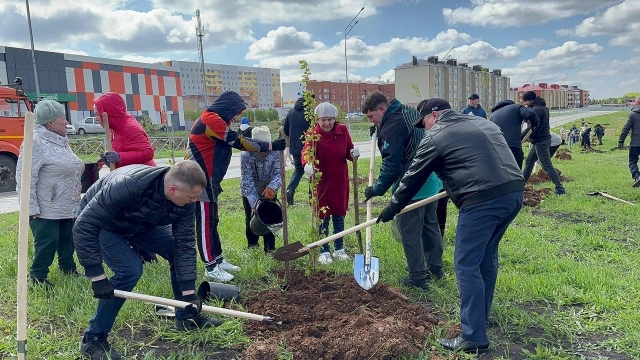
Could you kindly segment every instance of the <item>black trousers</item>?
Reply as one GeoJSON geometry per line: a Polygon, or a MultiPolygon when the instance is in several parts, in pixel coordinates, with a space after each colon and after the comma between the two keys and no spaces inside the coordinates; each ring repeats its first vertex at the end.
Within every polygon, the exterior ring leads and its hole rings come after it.
{"type": "MultiPolygon", "coordinates": [[[[443,236],[445,231],[446,226],[447,212],[447,205],[449,200],[448,196],[438,200],[436,210],[436,214],[441,234],[441,236],[443,236]]],[[[440,193],[445,191],[446,190],[441,188],[440,193]]]]}
{"type": "Polygon", "coordinates": [[[524,159],[524,155],[523,151],[521,147],[511,147],[512,146],[509,147],[520,169],[522,170],[523,163],[524,159]]]}
{"type": "MultiPolygon", "coordinates": [[[[247,197],[242,196],[245,215],[245,232],[248,243],[248,247],[258,246],[259,235],[254,234],[250,227],[250,223],[252,215],[251,206],[247,198],[247,197]]],[[[265,253],[268,252],[275,251],[275,236],[271,231],[269,233],[263,236],[264,248],[265,253]]]]}

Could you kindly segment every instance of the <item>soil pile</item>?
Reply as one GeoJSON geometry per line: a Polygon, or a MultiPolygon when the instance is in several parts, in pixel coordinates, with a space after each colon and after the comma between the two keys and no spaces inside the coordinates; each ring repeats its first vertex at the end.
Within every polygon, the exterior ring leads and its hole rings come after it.
{"type": "Polygon", "coordinates": [[[583,148],[582,150],[581,148],[581,153],[603,153],[605,152],[597,149],[591,148],[583,148]]]}
{"type": "Polygon", "coordinates": [[[562,160],[572,160],[572,157],[566,149],[561,149],[557,151],[555,155],[555,158],[562,160]]]}
{"type": "Polygon", "coordinates": [[[539,189],[534,189],[531,185],[525,186],[524,199],[524,206],[536,207],[551,193],[551,189],[547,188],[539,189]]]}
{"type": "MultiPolygon", "coordinates": [[[[548,174],[542,169],[541,169],[535,174],[531,175],[527,183],[532,184],[538,184],[546,182],[551,182],[551,180],[548,174]]],[[[565,182],[570,181],[572,180],[568,178],[564,176],[563,176],[560,170],[556,168],[556,172],[557,172],[560,178],[560,181],[565,182]]]]}

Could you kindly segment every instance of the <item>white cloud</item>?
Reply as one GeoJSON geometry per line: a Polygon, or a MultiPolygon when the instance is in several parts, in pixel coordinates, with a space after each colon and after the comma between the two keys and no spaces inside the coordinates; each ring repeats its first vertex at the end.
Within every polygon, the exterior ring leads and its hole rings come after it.
{"type": "Polygon", "coordinates": [[[282,26],[277,29],[269,31],[266,36],[256,41],[250,45],[246,58],[251,59],[258,59],[275,56],[285,56],[307,51],[313,51],[322,49],[326,46],[321,42],[312,40],[312,36],[308,32],[298,31],[293,27],[284,27],[282,26]]]}
{"type": "Polygon", "coordinates": [[[364,79],[364,81],[369,82],[377,83],[379,82],[390,83],[394,83],[395,81],[395,71],[394,69],[390,69],[377,77],[368,77],[364,79]]]}
{"type": "Polygon", "coordinates": [[[171,60],[173,60],[167,57],[152,57],[136,55],[125,55],[120,58],[120,59],[126,61],[138,62],[143,63],[155,63],[167,61],[171,60]]]}
{"type": "Polygon", "coordinates": [[[553,20],[561,19],[580,14],[588,13],[605,5],[615,2],[611,0],[540,0],[533,2],[529,0],[471,0],[471,7],[445,8],[441,11],[445,19],[450,24],[468,24],[476,26],[520,27],[535,24],[547,23],[553,20]]]}
{"type": "Polygon", "coordinates": [[[614,60],[610,62],[596,65],[584,69],[579,72],[580,76],[591,77],[600,77],[604,76],[609,77],[613,76],[633,73],[637,73],[637,68],[640,67],[640,58],[635,57],[630,59],[624,60],[614,60]]]}
{"type": "MultiPolygon", "coordinates": [[[[478,41],[469,45],[465,45],[452,49],[449,53],[451,57],[458,60],[458,62],[466,62],[470,63],[479,62],[483,62],[483,63],[514,59],[520,56],[520,50],[514,46],[509,46],[499,49],[484,41],[478,41]]],[[[441,58],[448,52],[445,51],[438,54],[441,58]]]]}
{"type": "Polygon", "coordinates": [[[554,44],[545,39],[537,38],[532,38],[534,39],[524,40],[520,40],[516,42],[515,41],[515,45],[519,48],[536,47],[546,46],[550,45],[553,46],[554,44]]]}
{"type": "Polygon", "coordinates": [[[637,78],[635,79],[634,79],[623,81],[619,83],[619,86],[624,87],[628,87],[636,85],[639,83],[637,78]]]}

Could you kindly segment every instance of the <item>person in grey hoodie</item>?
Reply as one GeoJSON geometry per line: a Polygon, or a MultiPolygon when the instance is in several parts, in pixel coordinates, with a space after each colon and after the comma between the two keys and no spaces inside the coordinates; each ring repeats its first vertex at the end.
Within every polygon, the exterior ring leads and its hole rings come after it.
{"type": "MultiPolygon", "coordinates": [[[[47,278],[56,253],[58,257],[58,266],[64,274],[78,274],[73,256],[74,250],[72,231],[81,199],[81,177],[84,170],[84,162],[73,153],[66,135],[67,122],[64,107],[56,101],[41,100],[35,108],[35,119],[32,162],[30,178],[29,223],[34,239],[34,256],[30,271],[30,279],[35,283],[50,287],[54,286],[47,278]]],[[[21,177],[27,175],[22,173],[23,147],[21,145],[17,166],[17,192],[21,190],[21,177]]]]}
{"type": "Polygon", "coordinates": [[[631,132],[631,136],[629,152],[629,162],[628,166],[634,181],[632,187],[640,187],[640,171],[638,167],[638,162],[640,155],[640,96],[635,98],[634,105],[629,114],[627,121],[623,127],[619,139],[618,146],[621,150],[624,146],[624,142],[629,132],[631,132]]]}

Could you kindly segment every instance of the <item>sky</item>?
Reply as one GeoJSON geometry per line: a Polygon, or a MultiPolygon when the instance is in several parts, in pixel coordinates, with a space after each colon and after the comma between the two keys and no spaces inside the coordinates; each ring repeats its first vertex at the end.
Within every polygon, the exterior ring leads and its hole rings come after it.
{"type": "MultiPolygon", "coordinates": [[[[442,59],[447,54],[461,62],[502,70],[502,74],[511,78],[511,86],[516,87],[529,81],[577,85],[591,92],[591,99],[614,97],[640,90],[640,77],[637,70],[640,62],[640,0],[333,0],[283,0],[278,2],[255,0],[30,0],[30,9],[35,49],[144,62],[171,60],[198,61],[195,11],[199,8],[205,30],[204,45],[205,62],[281,69],[281,82],[300,81],[302,74],[297,61],[307,59],[313,80],[345,81],[345,29],[363,7],[346,38],[349,81],[394,81],[394,68],[413,59],[437,55],[442,59]]],[[[25,0],[0,0],[0,46],[30,47],[25,0]]]]}

